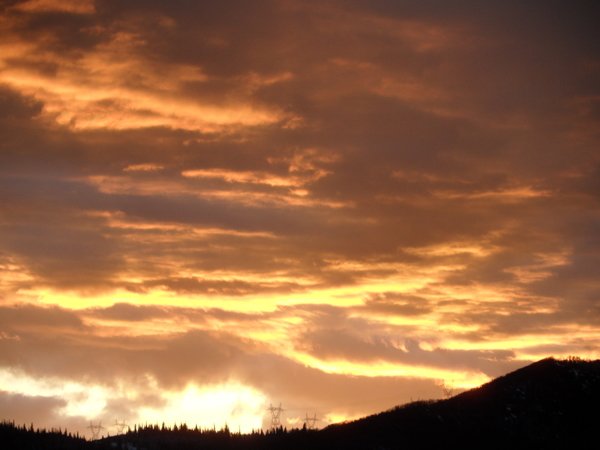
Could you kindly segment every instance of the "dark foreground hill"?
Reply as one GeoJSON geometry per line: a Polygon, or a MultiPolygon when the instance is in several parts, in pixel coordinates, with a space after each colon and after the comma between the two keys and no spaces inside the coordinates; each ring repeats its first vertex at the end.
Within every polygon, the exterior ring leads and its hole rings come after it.
{"type": "Polygon", "coordinates": [[[352,422],[331,426],[319,431],[293,430],[245,435],[233,434],[226,430],[204,432],[182,428],[175,430],[164,430],[154,426],[139,428],[125,435],[89,442],[61,433],[37,432],[7,424],[0,425],[0,442],[3,448],[16,449],[144,449],[148,450],[225,449],[253,450],[258,449],[305,450],[316,449],[535,449],[600,449],[600,361],[590,361],[545,359],[446,400],[416,402],[352,422]]]}
{"type": "Polygon", "coordinates": [[[575,449],[587,448],[600,449],[600,362],[564,361],[545,359],[446,400],[431,402],[417,402],[347,424],[333,426],[323,430],[324,439],[330,448],[367,449],[375,448],[404,449],[454,448],[461,449],[536,449],[554,448],[575,449]]]}

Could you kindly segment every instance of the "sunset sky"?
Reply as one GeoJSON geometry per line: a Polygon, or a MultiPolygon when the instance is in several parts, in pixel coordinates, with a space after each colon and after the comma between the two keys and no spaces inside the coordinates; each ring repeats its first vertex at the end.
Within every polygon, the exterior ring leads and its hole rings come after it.
{"type": "Polygon", "coordinates": [[[284,406],[283,425],[300,427],[306,414],[317,414],[321,426],[374,413],[411,400],[443,397],[442,384],[463,390],[547,356],[600,358],[600,4],[596,1],[391,1],[0,0],[0,419],[85,432],[90,421],[101,422],[112,435],[116,419],[130,423],[180,423],[245,431],[270,425],[269,404],[284,406]]]}

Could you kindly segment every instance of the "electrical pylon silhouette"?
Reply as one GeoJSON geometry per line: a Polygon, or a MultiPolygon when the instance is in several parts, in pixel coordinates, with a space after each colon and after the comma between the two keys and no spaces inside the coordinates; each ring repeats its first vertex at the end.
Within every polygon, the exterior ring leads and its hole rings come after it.
{"type": "Polygon", "coordinates": [[[100,434],[100,433],[104,428],[101,421],[96,424],[90,420],[90,424],[87,428],[91,430],[92,436],[92,440],[97,440],[100,434]]]}
{"type": "Polygon", "coordinates": [[[313,416],[314,417],[309,417],[307,413],[306,413],[304,422],[307,429],[316,429],[316,424],[319,420],[316,416],[316,411],[313,416]]]}
{"type": "Polygon", "coordinates": [[[115,422],[114,426],[115,426],[117,430],[117,434],[124,434],[126,428],[129,432],[129,427],[127,423],[123,421],[121,421],[115,420],[115,422]]]}
{"type": "Polygon", "coordinates": [[[272,429],[279,428],[281,425],[281,414],[284,410],[282,407],[281,402],[278,407],[274,407],[270,403],[270,407],[266,409],[271,413],[271,427],[272,429]]]}
{"type": "Polygon", "coordinates": [[[442,390],[444,394],[445,398],[451,398],[454,394],[456,390],[453,386],[454,382],[448,383],[447,382],[443,380],[439,382],[438,381],[438,385],[442,390]]]}

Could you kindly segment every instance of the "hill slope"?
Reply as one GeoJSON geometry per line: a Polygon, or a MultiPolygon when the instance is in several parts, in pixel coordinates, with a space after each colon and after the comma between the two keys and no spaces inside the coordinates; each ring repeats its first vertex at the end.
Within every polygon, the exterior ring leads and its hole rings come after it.
{"type": "Polygon", "coordinates": [[[600,361],[559,361],[552,359],[545,359],[494,380],[478,388],[465,392],[447,400],[414,403],[343,425],[329,427],[322,432],[328,445],[343,444],[343,448],[508,448],[600,448],[600,437],[597,432],[600,428],[600,361]]]}

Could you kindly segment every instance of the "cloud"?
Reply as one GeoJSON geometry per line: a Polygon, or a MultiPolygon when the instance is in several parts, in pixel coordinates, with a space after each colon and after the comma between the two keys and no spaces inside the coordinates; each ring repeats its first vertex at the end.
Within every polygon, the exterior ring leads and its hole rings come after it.
{"type": "Polygon", "coordinates": [[[33,423],[37,427],[47,426],[53,422],[57,426],[56,414],[56,410],[64,406],[65,402],[59,398],[53,397],[49,397],[29,396],[0,391],[0,417],[9,418],[17,424],[21,425],[25,424],[29,425],[33,423]]]}
{"type": "MultiPolygon", "coordinates": [[[[514,364],[511,360],[515,354],[509,350],[481,351],[446,349],[433,346],[431,336],[425,350],[414,336],[415,328],[410,326],[395,326],[389,323],[349,316],[343,309],[324,308],[319,312],[315,312],[309,321],[305,322],[303,330],[296,335],[294,345],[301,351],[323,360],[337,360],[376,364],[380,362],[396,363],[403,365],[438,368],[450,368],[459,371],[482,372],[490,376],[496,376],[513,368],[514,364]]],[[[408,315],[401,310],[394,310],[402,316],[411,316],[415,313],[409,310],[408,315]]]]}
{"type": "Polygon", "coordinates": [[[31,13],[53,13],[88,14],[93,14],[95,11],[93,0],[78,1],[68,0],[26,0],[15,4],[12,8],[17,11],[31,13]]]}
{"type": "MultiPolygon", "coordinates": [[[[217,385],[233,379],[298,408],[309,406],[328,410],[333,402],[340,411],[359,411],[367,406],[371,410],[390,405],[390,394],[398,403],[409,399],[409,395],[433,395],[437,390],[433,381],[414,381],[364,379],[325,374],[283,357],[269,353],[264,346],[223,333],[208,333],[200,330],[163,336],[125,337],[102,337],[100,328],[63,327],[54,317],[59,314],[72,320],[74,313],[53,308],[4,307],[3,317],[15,318],[17,313],[24,316],[8,329],[19,333],[20,339],[16,342],[0,342],[0,353],[3,366],[17,367],[26,372],[21,378],[25,384],[29,378],[41,380],[83,380],[94,388],[103,390],[108,397],[101,410],[102,417],[118,413],[127,417],[135,417],[140,408],[165,406],[160,397],[151,398],[151,392],[181,391],[190,383],[198,385],[217,385]],[[121,390],[123,383],[136,386],[124,400],[121,390]],[[52,328],[47,323],[56,323],[52,328]]],[[[133,316],[121,306],[108,309],[101,317],[137,321],[142,319],[139,315],[133,316]]],[[[77,409],[75,399],[68,395],[68,409],[63,402],[46,400],[55,409],[59,407],[74,414],[77,409]]],[[[59,419],[58,412],[50,413],[48,417],[40,418],[41,423],[59,419]]],[[[29,389],[49,391],[51,384],[38,384],[29,389]]],[[[138,310],[151,313],[144,315],[143,320],[155,318],[151,307],[138,310]]],[[[186,312],[173,310],[170,315],[186,312]]],[[[225,317],[217,312],[212,317],[225,317]]],[[[81,404],[88,405],[90,399],[81,404]]]]}
{"type": "Polygon", "coordinates": [[[371,295],[366,299],[364,308],[368,311],[378,312],[378,313],[404,316],[419,315],[431,312],[432,308],[427,299],[414,296],[410,296],[388,292],[389,293],[371,295]]]}
{"type": "MultiPolygon", "coordinates": [[[[509,2],[365,2],[229,1],[224,3],[97,0],[93,2],[11,1],[0,9],[0,321],[0,363],[5,370],[22,371],[34,385],[52,377],[97,388],[104,413],[134,417],[145,405],[158,411],[188,389],[251,389],[258,397],[304,407],[317,404],[325,414],[353,415],[391,406],[390,391],[397,401],[440,394],[436,379],[456,376],[466,387],[548,354],[598,357],[598,140],[598,8],[588,2],[540,7],[509,2]],[[119,390],[121,385],[149,390],[129,399],[119,390]]],[[[54,392],[39,393],[46,400],[8,390],[23,411],[40,401],[41,420],[58,419],[54,392]]],[[[63,419],[82,420],[77,413],[63,419]]]]}
{"type": "Polygon", "coordinates": [[[54,329],[58,331],[63,330],[84,330],[84,324],[78,316],[64,309],[56,307],[41,308],[31,305],[22,305],[6,306],[0,307],[2,314],[0,320],[0,326],[6,330],[17,331],[21,329],[35,329],[40,328],[47,331],[54,329]]]}

